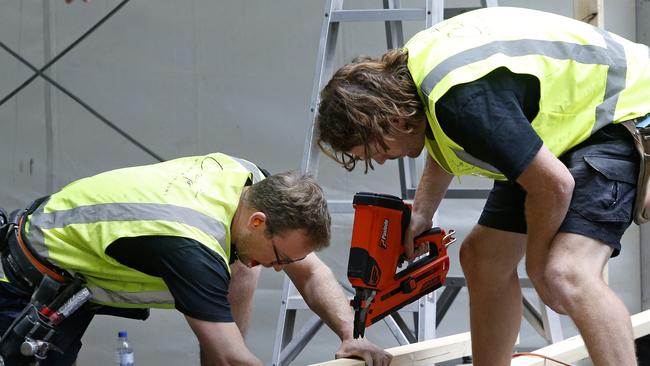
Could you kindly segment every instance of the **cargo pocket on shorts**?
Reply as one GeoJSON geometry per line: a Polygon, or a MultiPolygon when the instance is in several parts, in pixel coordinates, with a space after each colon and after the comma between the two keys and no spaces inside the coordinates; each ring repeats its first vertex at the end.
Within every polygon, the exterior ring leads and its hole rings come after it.
{"type": "Polygon", "coordinates": [[[629,222],[632,218],[632,211],[634,204],[636,184],[639,163],[599,156],[583,156],[585,164],[577,164],[570,169],[575,181],[575,186],[570,208],[590,221],[603,222],[629,222]]]}

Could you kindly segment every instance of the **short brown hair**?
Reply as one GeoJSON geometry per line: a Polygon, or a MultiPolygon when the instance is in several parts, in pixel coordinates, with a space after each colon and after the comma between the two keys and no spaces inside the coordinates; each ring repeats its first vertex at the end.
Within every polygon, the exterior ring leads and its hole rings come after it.
{"type": "Polygon", "coordinates": [[[331,220],[324,193],[313,177],[295,172],[286,172],[273,175],[251,186],[244,197],[245,202],[250,206],[266,214],[266,235],[270,237],[275,234],[281,234],[289,230],[304,229],[311,243],[311,249],[315,251],[321,250],[329,245],[331,220]]]}
{"type": "Polygon", "coordinates": [[[317,120],[317,128],[319,132],[318,145],[324,153],[341,164],[348,170],[353,170],[357,159],[347,152],[354,147],[363,145],[366,153],[366,171],[373,168],[369,158],[369,148],[372,143],[378,143],[383,149],[388,149],[383,136],[397,131],[392,121],[405,120],[408,132],[424,120],[424,106],[418,94],[416,86],[407,67],[408,55],[401,49],[391,49],[379,59],[361,56],[338,70],[322,91],[317,120]]]}

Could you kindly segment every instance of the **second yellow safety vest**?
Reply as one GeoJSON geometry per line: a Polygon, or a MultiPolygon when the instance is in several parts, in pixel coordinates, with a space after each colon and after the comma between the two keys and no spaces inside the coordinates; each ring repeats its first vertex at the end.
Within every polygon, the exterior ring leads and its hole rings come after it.
{"type": "Polygon", "coordinates": [[[506,179],[496,168],[465,152],[463,148],[444,133],[435,115],[435,103],[453,86],[474,81],[503,66],[514,73],[534,75],[540,82],[539,112],[531,125],[554,155],[559,156],[586,139],[607,124],[620,122],[645,115],[650,112],[650,100],[647,96],[650,85],[650,65],[649,48],[582,22],[561,16],[528,9],[501,7],[492,7],[473,11],[451,18],[417,34],[404,46],[408,56],[408,67],[424,103],[427,117],[435,139],[426,139],[426,146],[430,154],[447,172],[456,175],[478,175],[501,180],[506,179]]]}

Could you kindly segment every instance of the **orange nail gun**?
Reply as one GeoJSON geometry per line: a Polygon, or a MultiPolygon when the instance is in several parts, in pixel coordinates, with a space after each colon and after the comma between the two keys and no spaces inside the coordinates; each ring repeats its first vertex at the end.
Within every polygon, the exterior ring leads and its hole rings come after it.
{"type": "Polygon", "coordinates": [[[429,244],[428,255],[422,256],[401,270],[400,269],[405,260],[403,241],[405,232],[410,222],[411,205],[392,195],[361,192],[355,195],[353,201],[355,212],[348,268],[348,278],[356,293],[351,303],[355,313],[354,326],[354,338],[363,337],[366,328],[424,295],[435,290],[444,284],[449,268],[449,260],[446,247],[455,241],[452,230],[447,236],[444,230],[437,227],[428,230],[415,238],[415,252],[429,244]]]}

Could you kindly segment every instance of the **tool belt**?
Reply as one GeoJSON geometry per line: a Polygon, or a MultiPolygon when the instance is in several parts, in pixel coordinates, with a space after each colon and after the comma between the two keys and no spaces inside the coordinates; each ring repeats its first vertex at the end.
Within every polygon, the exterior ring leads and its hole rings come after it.
{"type": "Polygon", "coordinates": [[[2,245],[2,265],[6,272],[11,272],[18,281],[31,288],[35,288],[41,281],[45,274],[60,283],[66,283],[71,281],[73,277],[70,273],[52,264],[34,251],[25,236],[24,226],[26,218],[42,204],[48,197],[44,197],[33,202],[27,209],[14,211],[6,218],[7,222],[4,226],[4,241],[0,235],[0,245],[2,245]]]}
{"type": "Polygon", "coordinates": [[[635,145],[640,157],[640,164],[639,173],[637,181],[636,196],[633,213],[634,222],[639,225],[643,224],[650,221],[650,114],[646,116],[623,122],[621,123],[632,135],[635,145]]]}
{"type": "MultiPolygon", "coordinates": [[[[42,281],[45,275],[56,282],[63,284],[70,284],[75,277],[66,271],[54,265],[36,253],[31,247],[24,234],[24,220],[44,202],[49,197],[44,197],[33,202],[28,209],[15,211],[10,216],[0,207],[0,250],[2,254],[0,258],[5,274],[11,281],[26,289],[35,290],[42,281]]],[[[151,312],[148,308],[121,308],[104,305],[96,305],[96,314],[107,315],[131,319],[146,320],[151,312]]]]}

